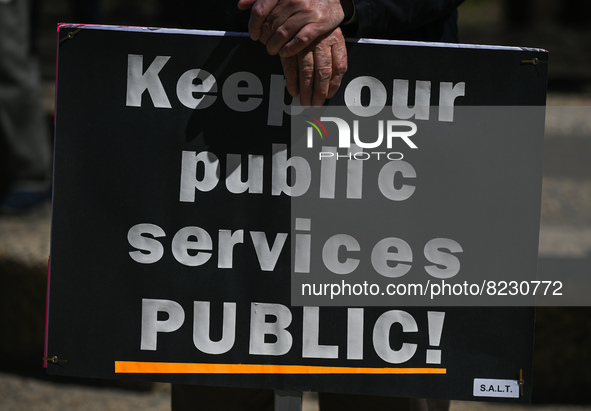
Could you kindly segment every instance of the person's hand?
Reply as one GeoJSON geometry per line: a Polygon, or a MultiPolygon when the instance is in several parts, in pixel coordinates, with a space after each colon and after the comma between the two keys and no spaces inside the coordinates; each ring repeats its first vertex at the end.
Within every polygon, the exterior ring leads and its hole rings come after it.
{"type": "Polygon", "coordinates": [[[327,98],[333,97],[340,85],[343,76],[347,69],[347,52],[344,38],[338,26],[335,30],[318,38],[311,44],[295,56],[281,57],[288,92],[293,96],[300,95],[300,103],[303,107],[314,106],[321,106],[327,98]]]}
{"type": "MultiPolygon", "coordinates": [[[[238,0],[238,7],[243,10],[251,8],[249,24],[249,32],[251,39],[260,41],[266,45],[268,53],[272,55],[278,54],[282,57],[290,57],[300,52],[321,36],[333,31],[345,19],[345,13],[341,4],[341,0],[238,0]]],[[[345,0],[347,5],[352,4],[351,0],[345,0]]]]}

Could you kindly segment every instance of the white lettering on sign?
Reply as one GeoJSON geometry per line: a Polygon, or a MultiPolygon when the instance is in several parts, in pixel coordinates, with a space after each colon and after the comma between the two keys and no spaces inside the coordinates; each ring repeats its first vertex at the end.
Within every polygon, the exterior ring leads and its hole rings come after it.
{"type": "Polygon", "coordinates": [[[292,323],[292,314],[288,307],[280,304],[252,303],[251,308],[250,340],[249,343],[249,354],[254,355],[267,355],[280,356],[289,352],[293,344],[293,338],[287,327],[292,323]],[[275,342],[265,342],[265,335],[270,335],[274,337],[275,342]],[[268,321],[268,317],[273,317],[273,321],[268,321]]]}
{"type": "Polygon", "coordinates": [[[235,342],[236,324],[236,304],[227,302],[223,304],[222,334],[220,340],[214,342],[210,338],[210,302],[202,301],[194,301],[194,324],[193,341],[196,348],[205,353],[214,355],[226,353],[232,348],[235,342]]]}
{"type": "MultiPolygon", "coordinates": [[[[189,225],[178,230],[168,245],[176,261],[183,265],[190,267],[202,266],[209,262],[215,263],[216,259],[211,257],[217,252],[217,268],[231,269],[238,264],[234,260],[234,250],[237,246],[245,248],[255,255],[261,271],[272,272],[285,248],[290,233],[278,233],[270,239],[264,231],[248,231],[249,241],[245,242],[245,230],[218,229],[217,243],[204,228],[189,225]]],[[[373,246],[369,262],[377,274],[390,278],[399,278],[408,273],[412,267],[413,255],[411,247],[404,239],[389,237],[379,241],[373,246]]],[[[347,234],[336,234],[325,240],[321,254],[323,265],[332,273],[342,275],[350,274],[358,269],[361,260],[355,257],[363,248],[356,238],[347,234]]],[[[129,256],[135,261],[141,264],[156,264],[165,254],[164,242],[167,236],[163,229],[153,224],[141,223],[133,226],[128,232],[128,243],[137,250],[129,251],[129,256]]],[[[455,276],[460,270],[460,260],[455,254],[463,252],[463,248],[453,239],[437,238],[427,241],[424,247],[424,256],[432,265],[424,266],[424,270],[434,278],[447,279],[455,276]]],[[[296,231],[304,231],[308,234],[295,233],[296,250],[293,261],[293,272],[310,273],[312,232],[310,219],[297,219],[296,231]]]]}
{"type": "MultiPolygon", "coordinates": [[[[227,77],[221,86],[221,96],[225,105],[232,110],[239,112],[248,112],[258,109],[264,100],[268,101],[267,112],[267,126],[283,126],[283,114],[298,115],[303,111],[298,98],[293,98],[290,104],[285,104],[285,78],[280,75],[270,75],[268,97],[265,100],[263,83],[255,74],[245,71],[234,73],[227,77]]],[[[156,56],[145,70],[144,55],[128,54],[126,107],[142,107],[144,101],[143,96],[146,91],[155,108],[173,108],[160,75],[172,56],[156,56]]],[[[192,68],[182,73],[176,83],[176,97],[183,106],[192,109],[206,109],[217,102],[220,84],[213,74],[199,68],[192,68]]],[[[361,117],[370,117],[379,113],[383,110],[388,100],[388,89],[379,79],[368,76],[360,76],[350,81],[344,88],[345,103],[350,112],[361,117]],[[369,90],[369,102],[364,104],[362,97],[364,89],[369,90]]],[[[391,90],[392,112],[394,117],[404,120],[412,118],[419,120],[428,120],[430,115],[432,86],[430,81],[416,80],[414,104],[410,107],[409,96],[410,79],[394,79],[391,90]]],[[[439,82],[438,121],[451,122],[454,118],[454,107],[457,98],[466,95],[465,83],[439,82]]],[[[410,140],[404,140],[410,145],[410,140]]]]}
{"type": "MultiPolygon", "coordinates": [[[[298,197],[307,194],[313,178],[310,165],[305,158],[298,156],[287,157],[288,146],[284,144],[272,144],[272,163],[270,179],[271,195],[278,196],[283,194],[293,197],[298,197]],[[288,170],[291,172],[291,184],[288,178],[288,170]]],[[[179,202],[195,202],[196,192],[209,192],[217,187],[221,178],[220,171],[223,166],[222,161],[213,153],[206,151],[200,152],[182,151],[179,202]]],[[[264,168],[264,160],[262,156],[252,155],[248,157],[248,161],[244,165],[240,154],[226,154],[226,168],[234,170],[225,177],[226,190],[234,194],[246,192],[250,194],[263,194],[264,168]],[[246,174],[248,176],[246,181],[241,181],[240,176],[246,174]],[[242,172],[247,167],[247,173],[242,172]]],[[[377,184],[382,196],[393,201],[403,201],[409,199],[415,191],[415,186],[408,181],[417,177],[416,171],[410,163],[400,160],[386,162],[379,171],[377,184]]],[[[320,187],[319,198],[334,198],[337,184],[336,159],[325,158],[321,167],[319,175],[320,187]]],[[[354,159],[349,159],[345,197],[349,199],[361,199],[363,191],[363,166],[354,159]]],[[[353,146],[352,151],[358,150],[359,146],[353,146]]],[[[323,151],[328,151],[329,147],[323,147],[323,151]]]]}
{"type": "Polygon", "coordinates": [[[157,339],[159,333],[171,333],[179,329],[185,321],[185,313],[181,305],[174,301],[167,300],[142,299],[141,341],[140,350],[157,350],[157,339]],[[167,313],[168,318],[161,320],[158,319],[158,313],[167,313]]]}
{"type": "Polygon", "coordinates": [[[159,77],[159,73],[171,57],[169,56],[157,56],[147,69],[143,72],[143,56],[139,55],[128,55],[128,67],[126,105],[133,107],[141,107],[142,103],[142,95],[147,89],[155,108],[171,108],[166,92],[159,77]]]}
{"type": "MultiPolygon", "coordinates": [[[[371,117],[381,112],[387,103],[387,89],[379,79],[369,76],[360,76],[348,83],[345,89],[345,104],[352,113],[361,117],[371,117]],[[362,93],[363,89],[368,89],[370,97],[366,105],[362,105],[362,93]]],[[[409,80],[395,79],[393,83],[392,96],[392,114],[399,119],[408,119],[414,117],[418,120],[428,120],[431,95],[431,81],[417,81],[415,91],[415,103],[413,109],[409,108],[409,80]]],[[[453,122],[454,107],[456,98],[465,95],[465,82],[454,84],[450,82],[440,82],[439,114],[438,121],[453,122]]]]}
{"type": "MultiPolygon", "coordinates": [[[[236,336],[237,320],[237,310],[236,303],[224,302],[222,324],[211,324],[210,301],[194,301],[193,306],[193,342],[196,349],[201,352],[212,355],[224,354],[236,348],[237,344],[248,344],[249,355],[284,356],[294,348],[294,335],[301,336],[302,340],[295,345],[301,348],[301,358],[332,359],[345,358],[349,360],[362,360],[368,353],[363,344],[363,329],[368,326],[364,321],[364,308],[348,308],[347,313],[347,327],[343,330],[347,335],[344,349],[333,341],[320,341],[331,337],[325,336],[321,337],[321,323],[332,318],[323,319],[320,307],[303,307],[301,328],[301,333],[294,331],[293,316],[289,307],[281,304],[254,302],[250,304],[250,316],[249,335],[237,340],[236,336]],[[222,329],[221,338],[217,341],[213,341],[210,336],[212,329],[222,329]]],[[[408,342],[406,335],[410,333],[417,333],[419,329],[416,319],[407,312],[399,310],[390,310],[381,314],[373,324],[372,339],[372,348],[380,359],[389,364],[400,364],[410,361],[418,351],[419,344],[408,342]]],[[[185,323],[185,311],[179,303],[170,300],[142,299],[141,351],[157,351],[159,337],[172,344],[173,338],[171,334],[179,330],[185,323]]],[[[430,344],[440,345],[441,334],[445,312],[428,312],[430,344]],[[432,316],[439,319],[437,330],[433,331],[432,316]]],[[[496,382],[494,387],[506,387],[496,382]]],[[[434,363],[427,358],[426,364],[434,363]]],[[[493,388],[498,391],[505,388],[493,388]]]]}

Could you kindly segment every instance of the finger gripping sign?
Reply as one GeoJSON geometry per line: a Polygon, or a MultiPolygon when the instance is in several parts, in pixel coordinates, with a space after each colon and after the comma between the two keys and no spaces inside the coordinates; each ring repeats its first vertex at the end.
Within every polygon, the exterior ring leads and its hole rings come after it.
{"type": "Polygon", "coordinates": [[[59,30],[53,215],[45,365],[50,374],[100,378],[163,381],[191,384],[395,396],[527,402],[531,397],[533,311],[529,299],[490,298],[491,281],[535,279],[540,191],[545,65],[521,65],[521,60],[548,59],[542,50],[376,41],[348,42],[349,69],[336,96],[321,109],[304,109],[287,93],[280,62],[247,36],[210,32],[122,27],[61,25],[59,30]]]}

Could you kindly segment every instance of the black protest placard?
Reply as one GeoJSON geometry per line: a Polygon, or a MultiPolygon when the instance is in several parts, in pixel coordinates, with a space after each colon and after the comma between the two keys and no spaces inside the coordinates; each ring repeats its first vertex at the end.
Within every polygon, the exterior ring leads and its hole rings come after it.
{"type": "MultiPolygon", "coordinates": [[[[164,381],[194,384],[340,392],[413,397],[530,400],[534,308],[429,306],[417,307],[406,304],[367,304],[333,307],[292,304],[293,246],[298,233],[304,241],[310,219],[293,200],[297,183],[288,177],[295,172],[290,116],[305,115],[287,93],[279,61],[245,36],[203,32],[65,25],[60,27],[57,88],[54,193],[47,342],[48,372],[60,375],[164,381]]],[[[543,52],[532,50],[444,47],[426,44],[352,42],[348,44],[350,69],[340,90],[328,106],[347,107],[347,85],[367,76],[378,79],[387,91],[385,107],[392,105],[393,80],[430,82],[434,110],[428,127],[449,128],[449,122],[439,121],[442,94],[454,95],[457,106],[544,105],[545,67],[521,62],[528,59],[548,60],[543,52]]],[[[427,233],[439,214],[421,208],[422,218],[414,224],[405,223],[405,232],[427,233]]],[[[403,239],[413,247],[425,238],[412,235],[403,239]]],[[[453,164],[455,155],[470,155],[468,148],[460,153],[443,153],[453,164]]],[[[435,269],[446,269],[443,263],[433,256],[435,269]]],[[[532,156],[539,157],[541,148],[535,145],[532,156]]],[[[540,214],[533,210],[527,225],[540,214]]],[[[434,244],[434,252],[447,245],[434,244]]]]}

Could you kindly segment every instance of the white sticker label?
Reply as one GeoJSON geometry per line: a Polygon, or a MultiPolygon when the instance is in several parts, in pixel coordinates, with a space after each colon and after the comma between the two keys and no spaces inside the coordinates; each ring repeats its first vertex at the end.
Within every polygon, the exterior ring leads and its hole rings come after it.
{"type": "Polygon", "coordinates": [[[484,379],[474,378],[473,395],[477,397],[491,397],[514,398],[520,398],[520,388],[517,380],[493,379],[484,379]]]}

